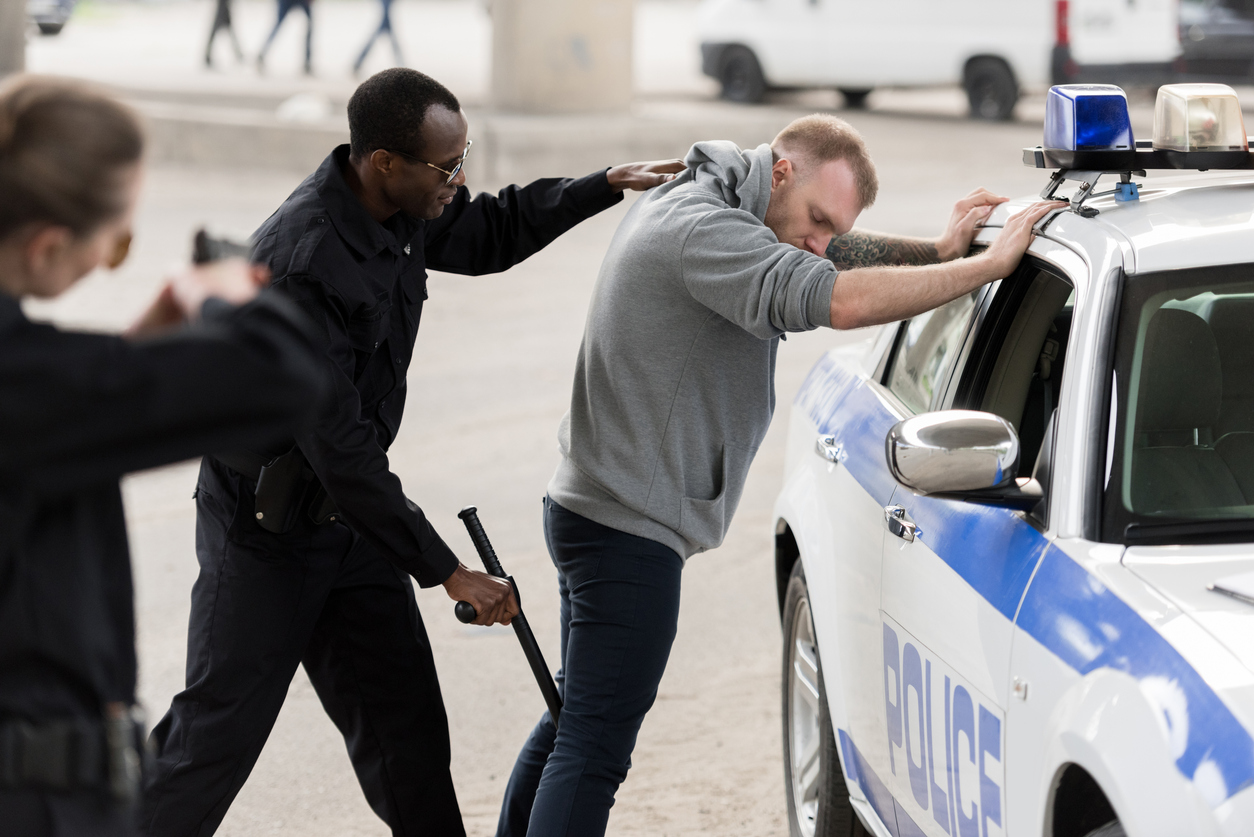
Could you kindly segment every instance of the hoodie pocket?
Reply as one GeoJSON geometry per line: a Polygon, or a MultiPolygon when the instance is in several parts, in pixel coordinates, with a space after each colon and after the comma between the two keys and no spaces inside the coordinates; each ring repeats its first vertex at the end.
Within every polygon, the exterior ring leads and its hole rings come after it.
{"type": "Polygon", "coordinates": [[[735,510],[734,500],[729,510],[727,501],[729,482],[736,479],[731,449],[725,444],[721,452],[721,476],[717,493],[712,499],[702,499],[685,496],[681,498],[679,533],[689,541],[704,549],[711,549],[721,545],[731,513],[735,510]]]}

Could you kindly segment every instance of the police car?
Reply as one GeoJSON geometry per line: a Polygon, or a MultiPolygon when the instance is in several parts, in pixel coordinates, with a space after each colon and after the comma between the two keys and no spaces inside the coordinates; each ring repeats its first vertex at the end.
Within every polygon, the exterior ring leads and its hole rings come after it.
{"type": "MultiPolygon", "coordinates": [[[[784,630],[783,700],[786,785],[793,835],[931,835],[941,837],[1254,835],[1254,166],[1235,93],[1221,85],[1175,85],[1160,89],[1152,142],[1133,140],[1123,91],[1107,86],[1061,86],[1050,91],[1045,145],[1024,151],[1026,163],[1043,168],[1044,198],[1070,192],[1070,207],[1042,220],[1026,257],[1011,276],[906,322],[885,327],[865,344],[833,350],[815,364],[792,407],[784,485],[776,504],[776,563],[784,630]],[[1172,169],[1176,175],[1137,180],[1148,169],[1172,169]]],[[[1029,202],[1001,206],[977,241],[987,246],[1004,220],[1029,202]]]]}

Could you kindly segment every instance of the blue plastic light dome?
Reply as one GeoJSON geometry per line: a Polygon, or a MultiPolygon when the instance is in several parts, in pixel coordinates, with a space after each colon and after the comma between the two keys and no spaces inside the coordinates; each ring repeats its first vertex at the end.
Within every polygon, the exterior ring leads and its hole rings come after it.
{"type": "Polygon", "coordinates": [[[1048,92],[1044,136],[1044,148],[1073,151],[1104,150],[1132,151],[1136,148],[1130,123],[1126,93],[1116,85],[1078,84],[1053,86],[1048,92]]]}

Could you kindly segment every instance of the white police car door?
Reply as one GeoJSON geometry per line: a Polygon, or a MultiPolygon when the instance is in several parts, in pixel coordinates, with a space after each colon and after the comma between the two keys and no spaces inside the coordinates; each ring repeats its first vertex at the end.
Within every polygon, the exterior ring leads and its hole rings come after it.
{"type": "MultiPolygon", "coordinates": [[[[798,529],[818,653],[822,660],[823,686],[848,781],[856,782],[858,754],[854,744],[872,746],[882,740],[883,709],[874,686],[882,675],[878,649],[879,634],[880,570],[885,533],[879,513],[896,488],[879,444],[865,444],[865,439],[882,436],[895,420],[884,406],[891,397],[876,378],[865,379],[848,357],[829,352],[816,364],[799,394],[789,443],[806,446],[801,456],[790,455],[787,460],[800,463],[801,472],[785,479],[785,497],[799,519],[810,523],[798,529]]],[[[807,800],[821,791],[818,734],[792,744],[807,749],[792,756],[807,800]]],[[[796,673],[808,687],[794,692],[818,716],[820,688],[815,646],[798,645],[796,673]]]]}
{"type": "Polygon", "coordinates": [[[945,559],[994,574],[1002,555],[1014,549],[1010,526],[999,525],[1002,511],[980,507],[959,511],[945,507],[957,502],[914,497],[900,487],[889,505],[907,524],[900,531],[916,526],[913,543],[890,535],[883,566],[883,643],[885,730],[890,756],[886,782],[892,795],[899,834],[971,836],[1002,834],[1004,691],[1013,627],[1010,614],[997,613],[945,559]]]}
{"type": "Polygon", "coordinates": [[[880,606],[882,553],[887,536],[881,515],[896,490],[883,455],[883,438],[893,423],[906,416],[929,408],[965,340],[976,307],[975,296],[967,296],[901,325],[880,379],[843,383],[821,364],[811,374],[825,380],[822,385],[809,381],[798,402],[811,415],[823,415],[817,452],[829,444],[836,462],[826,466],[816,482],[821,491],[824,518],[830,523],[830,561],[807,561],[807,578],[815,604],[814,621],[825,666],[840,662],[839,678],[827,674],[828,694],[847,779],[860,788],[879,818],[896,834],[893,794],[885,782],[901,764],[885,734],[884,669],[881,652],[885,634],[880,606]],[[841,399],[838,408],[828,411],[820,406],[828,391],[841,399]],[[830,612],[817,606],[823,601],[836,603],[830,612]],[[832,683],[842,683],[840,694],[832,695],[832,683]]]}
{"type": "MultiPolygon", "coordinates": [[[[885,731],[890,757],[886,783],[893,797],[899,833],[980,837],[1004,834],[1004,725],[1014,613],[1046,544],[1032,520],[1012,510],[984,504],[918,496],[899,485],[884,515],[890,533],[884,549],[882,595],[885,731]]],[[[1048,273],[1026,264],[1015,277],[996,288],[951,380],[948,398],[935,403],[987,410],[1003,416],[1023,432],[1030,453],[1023,453],[1020,475],[1030,473],[1057,393],[1070,318],[1070,286],[1048,273]]]]}

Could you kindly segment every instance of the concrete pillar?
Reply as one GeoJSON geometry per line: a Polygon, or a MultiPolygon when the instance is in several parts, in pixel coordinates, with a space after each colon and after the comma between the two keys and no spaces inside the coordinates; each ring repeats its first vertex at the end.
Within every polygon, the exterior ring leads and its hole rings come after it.
{"type": "Polygon", "coordinates": [[[27,26],[26,13],[26,0],[0,0],[0,76],[25,71],[25,43],[27,26]]]}
{"type": "Polygon", "coordinates": [[[492,103],[504,110],[553,113],[619,110],[629,105],[632,94],[632,62],[633,0],[492,0],[493,35],[492,103]]]}

